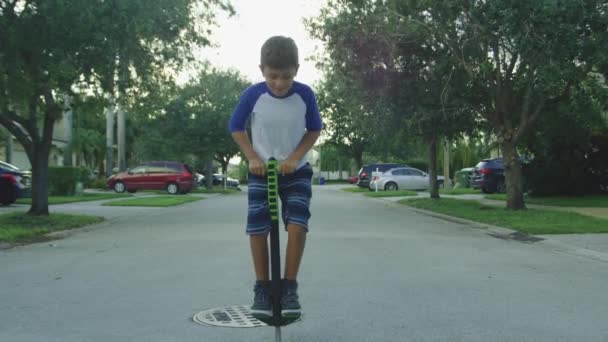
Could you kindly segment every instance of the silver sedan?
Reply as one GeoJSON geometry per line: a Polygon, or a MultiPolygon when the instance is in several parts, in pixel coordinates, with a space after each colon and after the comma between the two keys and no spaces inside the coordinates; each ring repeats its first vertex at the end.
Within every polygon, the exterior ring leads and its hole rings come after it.
{"type": "MultiPolygon", "coordinates": [[[[373,175],[369,187],[370,190],[375,190],[377,185],[378,190],[396,191],[397,190],[424,190],[429,189],[430,186],[429,175],[419,169],[407,167],[402,167],[398,168],[395,168],[388,170],[380,175],[373,175]]],[[[443,175],[438,177],[439,186],[442,186],[444,179],[443,175]]]]}

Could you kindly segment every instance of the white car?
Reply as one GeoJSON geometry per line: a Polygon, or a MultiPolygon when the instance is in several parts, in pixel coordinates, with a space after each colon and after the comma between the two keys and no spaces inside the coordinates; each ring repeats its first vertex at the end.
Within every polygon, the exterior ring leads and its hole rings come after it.
{"type": "MultiPolygon", "coordinates": [[[[240,185],[240,182],[236,179],[227,176],[227,180],[226,185],[228,187],[236,188],[238,189],[240,185]]],[[[221,174],[212,174],[213,178],[212,184],[215,185],[223,185],[224,181],[224,176],[221,174]]],[[[200,187],[201,186],[205,186],[205,177],[204,175],[197,172],[196,175],[197,181],[200,187]]]]}
{"type": "MultiPolygon", "coordinates": [[[[430,186],[429,175],[426,173],[418,169],[409,167],[401,167],[397,168],[393,168],[372,179],[369,185],[369,190],[375,190],[377,185],[378,190],[396,191],[397,190],[427,190],[430,186]]],[[[443,186],[444,180],[444,176],[438,176],[437,179],[439,186],[443,186]]]]}

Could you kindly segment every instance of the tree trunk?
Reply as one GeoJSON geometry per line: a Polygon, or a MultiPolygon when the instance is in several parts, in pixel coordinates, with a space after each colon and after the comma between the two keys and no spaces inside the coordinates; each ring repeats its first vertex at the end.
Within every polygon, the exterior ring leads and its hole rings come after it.
{"type": "Polygon", "coordinates": [[[353,156],[352,156],[355,162],[357,170],[354,171],[357,172],[361,169],[363,165],[363,160],[362,162],[363,156],[363,149],[355,149],[353,156]]]}
{"type": "Polygon", "coordinates": [[[228,170],[229,160],[224,160],[226,159],[222,158],[222,163],[221,161],[223,174],[224,175],[222,185],[222,186],[225,190],[227,186],[228,170]]]}
{"type": "Polygon", "coordinates": [[[437,180],[437,137],[431,137],[429,145],[429,172],[430,194],[430,198],[436,199],[440,198],[438,191],[437,180]]]}
{"type": "Polygon", "coordinates": [[[35,144],[34,152],[34,157],[32,161],[32,203],[28,214],[39,215],[49,215],[48,204],[49,168],[48,162],[50,149],[50,143],[46,144],[43,142],[39,142],[35,144]]]}
{"type": "Polygon", "coordinates": [[[501,144],[503,155],[505,175],[505,179],[507,198],[507,209],[512,210],[521,210],[526,208],[524,203],[523,192],[522,172],[521,163],[514,144],[510,141],[504,140],[501,144]]]}
{"type": "Polygon", "coordinates": [[[447,188],[452,188],[453,185],[450,176],[450,172],[451,146],[450,142],[447,138],[443,140],[443,151],[444,149],[443,158],[443,167],[444,183],[444,187],[447,188]]]}
{"type": "Polygon", "coordinates": [[[221,163],[222,165],[222,169],[224,174],[227,175],[228,171],[228,167],[229,161],[224,161],[223,159],[221,163]]]}
{"type": "Polygon", "coordinates": [[[205,183],[207,188],[210,189],[213,187],[213,158],[208,158],[206,163],[205,178],[205,183]]]}

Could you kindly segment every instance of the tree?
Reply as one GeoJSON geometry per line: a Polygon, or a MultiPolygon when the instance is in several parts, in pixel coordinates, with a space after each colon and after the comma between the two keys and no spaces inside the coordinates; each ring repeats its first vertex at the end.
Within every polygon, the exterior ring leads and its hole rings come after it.
{"type": "Polygon", "coordinates": [[[395,146],[396,136],[416,136],[423,139],[428,148],[430,178],[431,182],[431,197],[438,197],[436,177],[437,142],[442,137],[453,137],[472,128],[473,113],[463,101],[459,101],[453,94],[463,74],[463,70],[450,65],[446,56],[446,49],[433,47],[427,44],[425,32],[397,13],[397,5],[415,17],[424,15],[416,12],[407,2],[389,1],[369,1],[363,2],[331,1],[318,19],[308,22],[312,34],[325,42],[329,57],[334,74],[338,73],[362,89],[377,114],[371,121],[384,125],[376,125],[379,138],[375,142],[386,147],[395,146]]]}
{"type": "Polygon", "coordinates": [[[239,100],[241,93],[250,83],[236,71],[222,71],[205,64],[201,66],[201,70],[184,86],[175,90],[173,94],[167,95],[166,102],[156,116],[148,120],[146,137],[139,142],[138,151],[145,151],[144,160],[153,156],[162,159],[167,157],[183,160],[190,159],[201,169],[207,169],[206,179],[211,187],[212,171],[209,165],[214,159],[220,163],[223,169],[227,170],[228,163],[239,151],[238,146],[234,143],[228,130],[228,121],[239,100]]]}
{"type": "Polygon", "coordinates": [[[113,125],[117,125],[118,167],[121,172],[126,168],[126,124],[128,101],[140,89],[149,87],[149,82],[156,86],[157,78],[166,78],[169,74],[174,73],[186,62],[192,61],[192,52],[195,48],[209,45],[208,35],[211,31],[207,28],[214,24],[215,13],[218,8],[232,14],[233,10],[227,0],[158,0],[153,2],[142,0],[107,1],[100,11],[100,24],[108,28],[105,44],[99,48],[104,50],[108,59],[98,74],[99,82],[108,98],[106,113],[107,119],[107,164],[110,172],[113,165],[113,125]]]}
{"type": "Polygon", "coordinates": [[[524,209],[521,165],[517,149],[529,133],[534,130],[539,117],[548,113],[545,109],[567,101],[574,90],[598,67],[605,72],[606,58],[603,51],[608,41],[608,14],[604,1],[533,1],[467,0],[443,1],[424,0],[416,1],[394,0],[346,1],[334,0],[323,12],[312,32],[325,41],[332,60],[349,72],[352,79],[363,79],[371,89],[386,85],[384,94],[398,101],[400,110],[409,112],[405,121],[420,128],[420,132],[430,144],[434,141],[432,127],[437,128],[436,134],[454,134],[465,126],[440,124],[443,108],[452,108],[469,115],[453,115],[457,121],[479,115],[488,129],[487,134],[497,136],[505,161],[508,209],[524,209]],[[433,101],[441,104],[442,109],[432,105],[433,101]]]}
{"type": "Polygon", "coordinates": [[[97,169],[100,175],[104,175],[104,169],[105,139],[103,132],[105,121],[102,115],[105,102],[100,96],[78,96],[72,105],[73,109],[73,136],[70,149],[75,155],[76,160],[74,165],[81,166],[85,166],[91,169],[97,169]]]}
{"type": "Polygon", "coordinates": [[[429,34],[426,43],[435,48],[447,48],[450,64],[466,70],[461,88],[468,88],[467,102],[482,116],[498,139],[504,157],[507,192],[507,209],[524,209],[521,164],[517,149],[527,135],[535,130],[539,117],[550,114],[545,109],[568,101],[573,91],[583,82],[599,63],[605,60],[604,48],[607,42],[608,13],[604,2],[591,0],[577,1],[527,1],[523,0],[506,2],[498,0],[458,1],[442,2],[441,1],[417,1],[417,12],[423,16],[414,17],[402,7],[396,9],[406,20],[417,24],[429,34]]]}
{"type": "Polygon", "coordinates": [[[544,109],[547,113],[540,116],[538,120],[538,128],[524,140],[534,158],[524,169],[528,190],[537,195],[583,195],[602,191],[606,191],[600,187],[608,184],[608,159],[606,155],[608,151],[608,119],[602,116],[608,112],[608,93],[603,85],[597,86],[597,80],[598,74],[591,74],[589,79],[574,89],[567,103],[562,103],[555,107],[548,107],[544,109]]]}
{"type": "Polygon", "coordinates": [[[317,97],[320,110],[325,126],[322,134],[326,135],[329,143],[346,152],[354,160],[357,170],[363,166],[363,154],[370,146],[372,141],[374,121],[373,116],[368,108],[359,89],[351,84],[348,79],[332,73],[329,66],[324,80],[318,85],[317,97]]]}
{"type": "Polygon", "coordinates": [[[215,8],[228,9],[228,5],[220,0],[145,1],[141,0],[106,1],[102,0],[78,1],[46,0],[0,0],[0,99],[0,122],[23,146],[33,167],[32,204],[29,214],[48,215],[48,157],[50,152],[54,123],[60,118],[62,111],[61,97],[66,94],[75,95],[72,88],[83,83],[94,84],[98,81],[112,83],[117,58],[138,61],[131,64],[121,63],[120,82],[127,82],[132,74],[141,75],[153,74],[183,56],[183,52],[191,48],[190,44],[206,39],[195,21],[191,21],[191,12],[198,7],[206,18],[212,18],[215,8]],[[141,10],[135,11],[111,12],[116,8],[127,8],[141,10]],[[134,44],[122,44],[128,40],[134,44]],[[117,57],[116,51],[122,52],[117,57]]]}

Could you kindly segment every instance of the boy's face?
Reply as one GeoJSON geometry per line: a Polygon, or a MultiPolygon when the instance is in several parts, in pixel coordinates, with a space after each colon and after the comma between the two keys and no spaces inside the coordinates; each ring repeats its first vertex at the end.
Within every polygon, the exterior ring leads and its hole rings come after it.
{"type": "Polygon", "coordinates": [[[284,69],[277,69],[264,65],[260,65],[260,68],[264,77],[268,87],[273,94],[274,95],[280,97],[285,96],[293,85],[294,77],[297,75],[298,67],[292,67],[284,69]]]}

